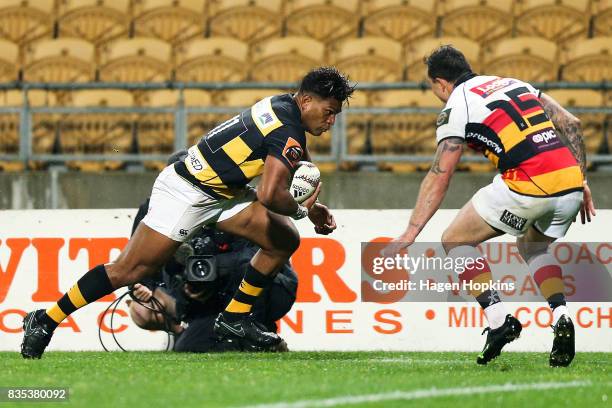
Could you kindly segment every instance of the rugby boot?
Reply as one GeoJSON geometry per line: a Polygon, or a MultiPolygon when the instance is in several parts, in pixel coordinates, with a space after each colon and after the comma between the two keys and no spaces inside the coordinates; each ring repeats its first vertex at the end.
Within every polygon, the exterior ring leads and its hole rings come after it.
{"type": "Polygon", "coordinates": [[[486,342],[484,347],[477,359],[477,364],[485,365],[496,357],[500,355],[502,348],[507,344],[518,338],[522,329],[522,326],[519,320],[508,314],[502,326],[492,330],[488,326],[482,333],[488,332],[486,342]]]}
{"type": "Polygon", "coordinates": [[[553,344],[549,359],[549,363],[551,367],[566,367],[570,365],[575,355],[575,332],[573,323],[569,316],[565,315],[562,315],[554,326],[552,326],[554,333],[554,337],[553,344]]]}
{"type": "Polygon", "coordinates": [[[264,326],[256,321],[252,315],[248,315],[241,319],[235,322],[230,322],[225,319],[222,313],[220,313],[214,323],[213,329],[219,340],[230,339],[237,340],[245,351],[266,351],[281,343],[282,339],[276,333],[268,331],[264,326]]]}
{"type": "Polygon", "coordinates": [[[28,313],[25,317],[23,323],[24,336],[21,346],[21,355],[27,359],[40,359],[52,336],[53,331],[47,327],[44,323],[40,321],[37,315],[46,312],[42,309],[28,313]]]}

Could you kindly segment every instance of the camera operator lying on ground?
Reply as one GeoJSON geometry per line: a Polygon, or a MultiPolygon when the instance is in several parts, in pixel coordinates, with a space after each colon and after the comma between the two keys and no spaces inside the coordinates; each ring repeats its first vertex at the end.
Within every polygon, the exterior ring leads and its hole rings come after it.
{"type": "MultiPolygon", "coordinates": [[[[247,240],[205,227],[179,248],[172,259],[163,267],[158,276],[134,285],[133,296],[145,306],[135,301],[130,303],[130,314],[133,320],[139,327],[149,330],[165,330],[173,332],[177,337],[173,350],[181,352],[199,352],[253,350],[231,340],[219,341],[213,331],[214,320],[230,301],[241,281],[250,260],[259,248],[247,240]],[[161,304],[165,312],[161,313],[153,311],[152,296],[161,304]],[[181,323],[186,323],[186,329],[181,323]]],[[[267,331],[275,332],[277,328],[275,322],[286,314],[294,304],[297,288],[297,276],[287,262],[281,269],[266,292],[260,296],[254,306],[253,313],[255,319],[267,331]]],[[[141,207],[134,223],[134,229],[147,212],[148,200],[141,207]]],[[[272,347],[269,351],[287,351],[287,344],[283,341],[278,345],[272,347]]]]}

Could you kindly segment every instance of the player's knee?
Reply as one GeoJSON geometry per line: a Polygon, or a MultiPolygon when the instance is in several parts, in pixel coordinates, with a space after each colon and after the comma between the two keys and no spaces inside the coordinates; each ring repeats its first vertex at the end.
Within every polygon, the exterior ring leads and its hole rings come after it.
{"type": "Polygon", "coordinates": [[[289,255],[293,254],[298,248],[300,244],[300,238],[299,233],[297,229],[293,223],[287,223],[283,229],[284,229],[283,233],[282,248],[289,253],[289,255]]]}
{"type": "Polygon", "coordinates": [[[548,252],[548,243],[542,242],[529,242],[525,237],[521,237],[517,239],[517,248],[519,253],[525,262],[528,263],[533,258],[537,256],[548,252]]]}
{"type": "Polygon", "coordinates": [[[156,272],[158,268],[152,266],[139,263],[135,264],[120,261],[112,264],[107,264],[106,268],[109,279],[114,287],[117,288],[129,285],[136,283],[149,276],[150,276],[156,272]]]}
{"type": "Polygon", "coordinates": [[[446,253],[447,253],[452,249],[463,244],[457,241],[459,240],[451,229],[446,229],[443,233],[441,239],[441,243],[446,253]]]}

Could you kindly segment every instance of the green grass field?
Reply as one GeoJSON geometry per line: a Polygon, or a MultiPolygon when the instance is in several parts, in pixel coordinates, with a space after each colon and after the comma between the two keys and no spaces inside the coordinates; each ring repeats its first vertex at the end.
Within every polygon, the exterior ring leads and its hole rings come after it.
{"type": "Polygon", "coordinates": [[[579,353],[570,369],[548,368],[546,353],[505,353],[487,367],[475,365],[476,353],[308,352],[293,352],[282,354],[184,354],[157,352],[106,353],[100,352],[49,352],[40,360],[24,361],[18,353],[0,353],[0,387],[69,387],[69,403],[0,403],[0,407],[12,405],[20,407],[32,406],[125,407],[202,407],[221,406],[240,407],[261,405],[278,407],[341,406],[409,406],[446,407],[457,403],[468,406],[516,406],[545,407],[576,406],[583,407],[612,406],[612,353],[579,353]]]}

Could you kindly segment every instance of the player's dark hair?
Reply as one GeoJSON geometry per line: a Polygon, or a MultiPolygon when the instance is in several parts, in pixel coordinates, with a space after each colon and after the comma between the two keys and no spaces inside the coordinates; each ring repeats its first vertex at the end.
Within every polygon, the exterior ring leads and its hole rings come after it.
{"type": "Polygon", "coordinates": [[[451,45],[442,45],[431,53],[429,56],[424,59],[424,63],[427,65],[429,79],[441,78],[453,83],[462,76],[472,74],[472,70],[463,53],[455,48],[451,45]]]}
{"type": "Polygon", "coordinates": [[[324,99],[333,98],[342,103],[348,100],[354,91],[355,86],[350,84],[348,77],[343,74],[333,67],[319,67],[310,71],[302,80],[299,87],[299,93],[310,93],[324,99]]]}

